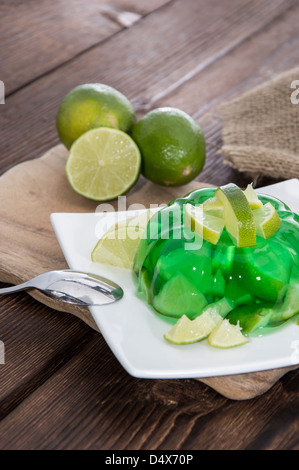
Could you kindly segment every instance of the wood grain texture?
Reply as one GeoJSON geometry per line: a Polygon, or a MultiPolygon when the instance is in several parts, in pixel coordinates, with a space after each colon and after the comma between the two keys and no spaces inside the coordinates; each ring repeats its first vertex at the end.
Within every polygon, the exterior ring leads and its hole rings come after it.
{"type": "Polygon", "coordinates": [[[83,3],[79,0],[42,0],[37,2],[32,0],[0,3],[1,28],[0,33],[0,79],[5,82],[7,95],[42,75],[81,54],[86,50],[99,44],[114,34],[140,20],[143,16],[167,3],[167,0],[152,0],[148,2],[138,2],[131,0],[114,0],[110,2],[103,0],[89,0],[83,3]],[[16,43],[22,46],[17,48],[16,43]]]}
{"type": "MultiPolygon", "coordinates": [[[[222,129],[222,123],[218,111],[221,104],[237,97],[279,74],[293,67],[299,61],[299,43],[297,19],[299,15],[299,5],[295,4],[264,28],[239,45],[230,53],[220,58],[204,70],[200,72],[182,86],[151,103],[152,107],[173,106],[184,110],[198,120],[204,132],[207,142],[207,159],[204,171],[205,180],[220,184],[231,176],[231,169],[222,162],[221,151],[222,139],[221,135],[222,129]]],[[[241,175],[235,172],[232,179],[237,178],[239,184],[244,186],[251,181],[246,175],[241,175]]],[[[255,181],[260,186],[280,181],[271,178],[255,181]]]]}
{"type": "Polygon", "coordinates": [[[296,426],[291,426],[285,431],[283,426],[279,432],[274,420],[282,421],[287,418],[291,423],[295,423],[299,410],[298,386],[299,382],[299,373],[295,372],[287,376],[285,380],[274,385],[264,398],[258,397],[248,401],[231,401],[212,390],[202,383],[191,380],[146,380],[133,378],[126,374],[97,333],[93,332],[83,344],[82,348],[65,364],[6,417],[0,421],[0,449],[31,449],[136,450],[140,449],[157,450],[211,450],[215,449],[238,450],[256,447],[270,449],[276,439],[283,448],[283,438],[287,436],[289,449],[298,447],[298,435],[296,426]],[[282,403],[291,403],[293,413],[292,417],[289,408],[282,403]],[[254,440],[259,433],[263,439],[258,443],[254,440]],[[77,389],[74,394],[74,383],[77,389]]]}
{"type": "MultiPolygon", "coordinates": [[[[230,9],[222,0],[213,0],[207,3],[203,0],[173,1],[161,9],[157,15],[149,15],[132,27],[121,32],[106,42],[96,47],[28,85],[7,99],[6,105],[1,109],[0,122],[1,135],[0,150],[3,171],[17,162],[38,157],[59,141],[55,127],[55,119],[58,107],[65,94],[76,85],[87,82],[103,82],[115,87],[130,98],[139,116],[151,108],[151,102],[169,92],[175,87],[181,86],[194,75],[208,66],[216,59],[226,54],[251,35],[280,15],[295,2],[291,0],[265,0],[257,4],[249,0],[241,3],[236,0],[230,0],[230,9]]],[[[232,171],[226,175],[227,182],[237,175],[232,171]]],[[[210,184],[216,184],[212,177],[210,184]]]]}

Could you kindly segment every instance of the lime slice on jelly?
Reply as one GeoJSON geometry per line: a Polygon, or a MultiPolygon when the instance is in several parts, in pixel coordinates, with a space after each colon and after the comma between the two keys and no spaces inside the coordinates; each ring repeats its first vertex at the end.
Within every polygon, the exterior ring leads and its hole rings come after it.
{"type": "Polygon", "coordinates": [[[136,252],[145,229],[138,226],[123,226],[112,229],[107,232],[104,235],[98,242],[92,252],[91,257],[92,261],[95,262],[104,264],[128,269],[132,268],[133,263],[136,252]]]}
{"type": "Polygon", "coordinates": [[[268,239],[277,232],[278,229],[280,228],[281,222],[280,218],[277,212],[271,203],[268,202],[258,209],[253,210],[253,215],[256,227],[256,233],[263,238],[268,239]]]}
{"type": "Polygon", "coordinates": [[[239,324],[235,325],[231,324],[227,319],[224,319],[216,326],[208,337],[208,343],[212,346],[220,348],[229,348],[239,346],[248,342],[247,338],[242,334],[239,324]]]}
{"type": "Polygon", "coordinates": [[[248,247],[256,245],[256,230],[252,210],[248,201],[244,193],[237,185],[231,183],[216,190],[215,195],[223,205],[224,210],[223,213],[224,224],[226,229],[232,238],[237,247],[248,247]]]}
{"type": "Polygon", "coordinates": [[[262,207],[263,203],[259,199],[256,192],[255,191],[252,186],[252,182],[250,185],[249,183],[244,191],[244,193],[248,201],[251,208],[252,209],[257,209],[261,207],[262,207]]]}
{"type": "Polygon", "coordinates": [[[213,215],[217,217],[222,217],[223,215],[223,204],[221,203],[217,197],[212,197],[203,202],[202,206],[203,210],[211,215],[213,215]]]}
{"type": "Polygon", "coordinates": [[[186,204],[185,210],[186,220],[186,225],[194,232],[202,238],[207,241],[215,245],[218,241],[221,235],[224,228],[224,223],[223,219],[210,214],[204,211],[202,205],[198,206],[194,206],[190,204],[186,204]]]}

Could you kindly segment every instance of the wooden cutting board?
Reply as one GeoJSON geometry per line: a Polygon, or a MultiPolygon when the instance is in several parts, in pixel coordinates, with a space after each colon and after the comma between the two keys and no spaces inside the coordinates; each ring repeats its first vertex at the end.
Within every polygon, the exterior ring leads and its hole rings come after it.
{"type": "MultiPolygon", "coordinates": [[[[54,212],[95,212],[98,203],[84,198],[76,194],[70,187],[67,181],[64,170],[67,155],[67,151],[62,144],[52,149],[40,158],[19,164],[0,177],[0,198],[2,202],[0,209],[0,281],[15,284],[23,282],[43,272],[55,269],[68,268],[50,222],[50,214],[54,212]]],[[[292,368],[286,368],[247,374],[199,379],[227,397],[234,399],[248,399],[263,393],[273,386],[276,381],[292,368]]],[[[197,188],[210,185],[195,182],[176,188],[167,188],[156,185],[140,177],[138,182],[127,195],[127,206],[137,202],[149,208],[149,204],[167,203],[176,197],[180,197],[197,188]]],[[[40,302],[57,310],[68,312],[76,316],[97,331],[97,327],[88,309],[69,305],[51,299],[37,291],[33,290],[28,293],[40,302]]],[[[110,202],[117,209],[117,201],[110,202]]]]}

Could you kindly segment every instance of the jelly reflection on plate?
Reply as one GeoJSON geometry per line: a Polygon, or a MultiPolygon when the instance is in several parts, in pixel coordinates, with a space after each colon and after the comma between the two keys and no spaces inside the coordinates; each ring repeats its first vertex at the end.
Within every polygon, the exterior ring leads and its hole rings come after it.
{"type": "Polygon", "coordinates": [[[194,191],[185,197],[177,199],[153,216],[147,226],[145,235],[140,244],[134,264],[134,271],[138,280],[138,294],[150,304],[156,312],[173,322],[184,315],[192,319],[200,315],[209,304],[220,303],[225,298],[231,306],[230,312],[219,312],[233,324],[239,324],[245,334],[260,334],[280,325],[296,315],[299,311],[299,216],[292,212],[287,205],[272,196],[258,195],[263,204],[270,202],[275,208],[281,220],[281,226],[274,235],[267,240],[257,235],[255,246],[243,248],[236,247],[225,228],[216,245],[204,240],[189,229],[185,224],[184,213],[185,204],[197,205],[214,196],[215,188],[205,188],[194,191]]]}

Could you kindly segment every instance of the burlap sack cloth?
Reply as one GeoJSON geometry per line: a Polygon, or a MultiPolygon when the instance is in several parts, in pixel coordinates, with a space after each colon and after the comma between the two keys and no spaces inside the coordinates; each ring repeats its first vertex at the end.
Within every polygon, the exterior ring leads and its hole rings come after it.
{"type": "Polygon", "coordinates": [[[220,116],[223,122],[222,138],[223,144],[221,150],[225,163],[247,174],[255,181],[260,177],[267,176],[277,179],[299,178],[299,93],[295,94],[299,83],[294,83],[295,80],[299,80],[299,68],[295,68],[278,76],[248,92],[242,96],[221,106],[220,111],[220,116]]]}

